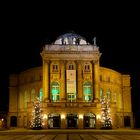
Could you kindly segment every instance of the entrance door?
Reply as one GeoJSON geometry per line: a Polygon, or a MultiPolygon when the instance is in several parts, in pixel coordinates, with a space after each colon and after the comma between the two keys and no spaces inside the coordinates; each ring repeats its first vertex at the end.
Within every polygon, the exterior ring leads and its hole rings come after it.
{"type": "Polygon", "coordinates": [[[90,113],[89,113],[85,115],[84,118],[84,128],[96,128],[96,118],[94,114],[90,113]]]}
{"type": "Polygon", "coordinates": [[[77,115],[73,114],[68,114],[67,117],[67,127],[70,128],[77,128],[77,119],[78,119],[77,115]]]}
{"type": "Polygon", "coordinates": [[[60,128],[60,115],[59,114],[55,114],[51,113],[53,114],[49,114],[48,121],[48,128],[60,128]]]}
{"type": "Polygon", "coordinates": [[[130,123],[130,116],[124,116],[124,126],[126,127],[130,127],[131,126],[130,123]]]}

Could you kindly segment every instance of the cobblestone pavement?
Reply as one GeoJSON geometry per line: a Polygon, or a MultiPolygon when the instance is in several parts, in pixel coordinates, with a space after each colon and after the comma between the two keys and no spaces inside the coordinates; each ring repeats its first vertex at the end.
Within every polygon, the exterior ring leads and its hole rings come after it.
{"type": "Polygon", "coordinates": [[[40,134],[42,135],[37,134],[31,135],[33,134],[25,134],[27,135],[21,134],[12,134],[0,135],[0,140],[140,140],[140,134],[133,135],[131,134],[126,135],[125,133],[125,135],[121,134],[93,134],[89,133],[91,134],[40,134]]]}

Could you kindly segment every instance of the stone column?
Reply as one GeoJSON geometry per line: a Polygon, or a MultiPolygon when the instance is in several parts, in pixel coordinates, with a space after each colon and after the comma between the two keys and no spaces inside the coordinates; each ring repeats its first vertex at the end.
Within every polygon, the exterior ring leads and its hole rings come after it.
{"type": "Polygon", "coordinates": [[[78,87],[77,92],[78,90],[77,97],[77,101],[80,101],[78,102],[83,101],[83,80],[82,76],[83,78],[82,73],[83,69],[82,66],[82,62],[81,61],[77,61],[76,65],[77,63],[77,81],[76,79],[77,83],[77,89],[78,87]]]}
{"type": "Polygon", "coordinates": [[[93,83],[94,93],[93,93],[95,98],[94,101],[98,100],[97,101],[99,100],[99,61],[95,62],[97,61],[94,62],[93,60],[94,65],[93,69],[94,67],[93,79],[93,83]]]}
{"type": "Polygon", "coordinates": [[[60,87],[61,85],[60,92],[61,101],[64,102],[66,101],[66,68],[65,64],[66,66],[66,61],[61,61],[61,65],[60,74],[61,78],[60,76],[61,80],[61,84],[60,87]]]}
{"type": "Polygon", "coordinates": [[[43,61],[43,100],[46,102],[50,101],[49,100],[49,61],[43,61]]]}

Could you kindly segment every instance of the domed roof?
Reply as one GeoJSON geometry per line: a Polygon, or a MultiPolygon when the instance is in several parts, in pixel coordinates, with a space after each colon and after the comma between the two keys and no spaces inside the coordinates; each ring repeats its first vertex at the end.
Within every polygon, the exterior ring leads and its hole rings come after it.
{"type": "Polygon", "coordinates": [[[83,37],[77,34],[73,33],[67,33],[65,34],[64,34],[58,37],[55,42],[54,44],[59,44],[63,45],[72,44],[79,45],[83,44],[87,44],[86,39],[83,37]]]}

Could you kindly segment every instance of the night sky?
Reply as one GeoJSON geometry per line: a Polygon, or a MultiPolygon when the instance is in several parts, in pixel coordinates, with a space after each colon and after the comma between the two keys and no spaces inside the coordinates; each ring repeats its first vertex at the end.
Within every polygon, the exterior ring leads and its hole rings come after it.
{"type": "Polygon", "coordinates": [[[64,5],[61,3],[55,3],[55,8],[53,4],[37,3],[15,3],[11,2],[11,3],[2,4],[0,15],[0,33],[1,37],[0,38],[0,70],[1,74],[0,79],[0,111],[8,111],[8,80],[9,74],[14,73],[18,73],[33,67],[40,66],[42,65],[42,62],[40,54],[42,47],[45,43],[51,43],[55,41],[57,37],[65,33],[72,31],[84,37],[92,44],[92,38],[96,36],[97,40],[97,44],[102,55],[100,61],[100,65],[106,67],[113,69],[124,74],[131,74],[132,98],[132,105],[134,114],[137,122],[136,126],[140,128],[140,120],[137,118],[140,118],[140,94],[139,92],[140,88],[139,84],[140,78],[140,55],[139,51],[140,45],[139,41],[140,39],[140,23],[139,19],[140,15],[140,12],[136,3],[105,3],[101,4],[93,3],[73,3],[72,2],[64,5]],[[56,6],[58,4],[58,8],[56,6]]]}

